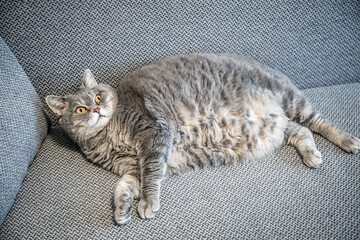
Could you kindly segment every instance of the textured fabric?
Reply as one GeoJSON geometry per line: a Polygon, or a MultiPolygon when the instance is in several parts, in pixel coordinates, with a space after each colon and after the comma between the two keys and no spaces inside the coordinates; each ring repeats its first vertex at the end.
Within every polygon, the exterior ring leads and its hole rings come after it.
{"type": "MultiPolygon", "coordinates": [[[[29,170],[15,203],[0,230],[0,239],[183,239],[321,239],[358,239],[360,235],[360,162],[359,156],[346,153],[320,136],[315,135],[315,141],[323,156],[324,164],[318,169],[309,169],[302,164],[301,159],[293,147],[284,146],[266,159],[234,167],[220,167],[172,177],[162,185],[161,208],[157,216],[151,220],[141,220],[134,210],[132,214],[132,221],[126,226],[115,226],[112,213],[112,195],[118,177],[86,161],[75,144],[57,127],[51,130],[29,170]]],[[[359,95],[360,83],[330,87],[310,89],[304,92],[318,109],[325,115],[351,133],[360,137],[360,100],[359,95]]]]}
{"type": "Polygon", "coordinates": [[[138,67],[163,56],[192,52],[226,52],[249,56],[288,75],[299,88],[305,88],[360,81],[360,1],[284,1],[277,3],[270,1],[225,1],[136,1],[88,1],[84,2],[72,1],[29,1],[25,2],[1,1],[0,8],[0,33],[21,63],[42,100],[48,94],[63,94],[75,91],[79,85],[84,69],[90,68],[98,80],[116,86],[123,77],[138,67]]]}
{"type": "Polygon", "coordinates": [[[28,167],[38,150],[47,132],[47,124],[42,105],[38,96],[25,73],[14,56],[0,37],[0,94],[1,98],[0,113],[0,130],[1,134],[0,155],[0,226],[3,221],[7,213],[10,209],[17,194],[20,188],[21,183],[27,171],[28,167]]]}

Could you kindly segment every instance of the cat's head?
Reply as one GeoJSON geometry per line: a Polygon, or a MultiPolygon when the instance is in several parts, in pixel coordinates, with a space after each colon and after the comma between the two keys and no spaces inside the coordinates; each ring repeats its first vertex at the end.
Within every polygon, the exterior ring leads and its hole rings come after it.
{"type": "Polygon", "coordinates": [[[59,117],[59,123],[72,138],[78,141],[85,140],[87,136],[95,134],[104,128],[109,122],[116,108],[117,102],[117,95],[115,90],[107,84],[97,83],[93,75],[88,68],[85,72],[79,91],[74,94],[63,96],[58,96],[50,95],[46,97],[46,101],[51,110],[59,117]]]}

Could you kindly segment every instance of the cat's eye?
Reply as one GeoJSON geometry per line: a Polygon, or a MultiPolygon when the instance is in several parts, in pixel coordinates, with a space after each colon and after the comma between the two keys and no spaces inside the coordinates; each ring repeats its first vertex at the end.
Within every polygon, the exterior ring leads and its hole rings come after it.
{"type": "Polygon", "coordinates": [[[100,94],[97,94],[95,97],[95,101],[97,104],[100,103],[100,102],[102,98],[100,94]]]}
{"type": "Polygon", "coordinates": [[[82,114],[86,112],[88,110],[84,107],[77,107],[75,111],[77,114],[82,114]]]}

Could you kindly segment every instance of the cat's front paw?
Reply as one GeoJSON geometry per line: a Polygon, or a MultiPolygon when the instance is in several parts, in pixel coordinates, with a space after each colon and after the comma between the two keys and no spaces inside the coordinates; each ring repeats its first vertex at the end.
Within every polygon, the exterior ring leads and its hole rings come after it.
{"type": "Polygon", "coordinates": [[[126,194],[124,194],[119,196],[115,196],[116,198],[114,204],[115,202],[115,207],[114,216],[115,220],[118,225],[126,225],[131,219],[131,213],[132,197],[126,194]]]}
{"type": "Polygon", "coordinates": [[[341,146],[340,147],[344,150],[351,153],[358,153],[360,149],[360,139],[357,138],[352,136],[350,136],[346,138],[341,142],[341,146]]]}
{"type": "Polygon", "coordinates": [[[138,205],[138,212],[141,218],[146,219],[150,219],[155,217],[156,213],[159,209],[159,200],[157,199],[149,199],[141,198],[138,205]]]}

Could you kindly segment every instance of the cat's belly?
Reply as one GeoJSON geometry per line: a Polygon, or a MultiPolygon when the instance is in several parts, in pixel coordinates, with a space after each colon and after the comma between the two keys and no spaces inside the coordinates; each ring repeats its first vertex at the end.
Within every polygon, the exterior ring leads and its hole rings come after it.
{"type": "Polygon", "coordinates": [[[210,114],[205,117],[199,116],[199,114],[190,114],[184,119],[185,124],[178,128],[178,133],[174,139],[174,143],[170,158],[168,162],[168,167],[170,171],[185,171],[199,169],[208,166],[235,164],[250,160],[254,160],[268,156],[270,154],[283,143],[285,128],[288,120],[285,116],[282,109],[274,102],[263,105],[252,102],[246,110],[242,113],[236,113],[232,112],[227,109],[220,109],[217,114],[210,114]]]}

